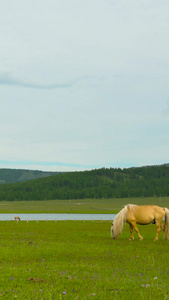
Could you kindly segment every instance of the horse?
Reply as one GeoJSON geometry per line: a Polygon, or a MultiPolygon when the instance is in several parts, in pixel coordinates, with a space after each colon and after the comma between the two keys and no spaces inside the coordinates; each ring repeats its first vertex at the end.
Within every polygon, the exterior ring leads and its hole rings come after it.
{"type": "Polygon", "coordinates": [[[14,219],[18,221],[22,220],[19,218],[21,217],[16,216],[14,219]]]}
{"type": "Polygon", "coordinates": [[[142,225],[155,224],[156,224],[157,232],[154,241],[157,241],[161,228],[164,232],[164,238],[165,240],[169,240],[169,209],[167,208],[160,207],[155,205],[146,205],[140,206],[132,204],[128,204],[117,214],[111,227],[111,235],[113,239],[117,239],[117,238],[121,233],[125,222],[129,224],[130,230],[130,236],[129,240],[134,240],[133,232],[133,228],[134,228],[140,240],[144,239],[143,238],[140,233],[136,224],[142,225]],[[163,220],[165,217],[165,225],[164,227],[163,220]]]}

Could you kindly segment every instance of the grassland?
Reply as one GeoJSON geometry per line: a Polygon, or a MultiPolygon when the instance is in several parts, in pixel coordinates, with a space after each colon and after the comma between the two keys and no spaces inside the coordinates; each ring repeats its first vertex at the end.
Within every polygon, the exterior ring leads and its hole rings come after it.
{"type": "Polygon", "coordinates": [[[154,204],[169,208],[169,197],[149,197],[147,198],[131,198],[115,199],[117,198],[109,199],[87,199],[83,200],[79,199],[75,200],[58,200],[36,201],[0,201],[0,213],[116,213],[121,210],[123,206],[129,203],[136,204],[154,204]]]}
{"type": "Polygon", "coordinates": [[[163,240],[162,232],[158,242],[153,241],[155,234],[155,225],[143,226],[139,228],[145,240],[140,242],[136,236],[134,241],[128,241],[129,234],[128,225],[125,225],[122,235],[115,241],[110,238],[110,222],[93,221],[75,221],[42,222],[37,223],[33,221],[28,223],[23,221],[18,222],[12,221],[8,222],[0,221],[0,297],[3,299],[19,299],[40,300],[44,299],[69,300],[79,299],[83,300],[94,299],[134,299],[169,299],[169,242],[163,240]]]}
{"type": "MultiPolygon", "coordinates": [[[[169,299],[169,241],[164,241],[162,232],[158,242],[153,241],[156,230],[156,225],[138,226],[144,239],[140,242],[135,233],[135,241],[129,241],[129,229],[126,223],[123,232],[117,241],[112,240],[110,233],[111,222],[107,221],[66,221],[31,222],[0,221],[0,298],[7,300],[19,299],[38,300],[60,300],[117,299],[145,300],[156,299],[169,299]]],[[[161,206],[169,207],[169,198],[146,198],[142,199],[123,199],[60,201],[0,202],[0,212],[44,212],[103,213],[118,212],[126,203],[145,204],[157,204],[161,206]]]]}

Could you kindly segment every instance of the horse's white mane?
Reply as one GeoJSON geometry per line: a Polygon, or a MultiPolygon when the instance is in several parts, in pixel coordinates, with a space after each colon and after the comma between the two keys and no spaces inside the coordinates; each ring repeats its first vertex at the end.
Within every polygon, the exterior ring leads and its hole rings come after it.
{"type": "Polygon", "coordinates": [[[116,237],[115,238],[122,232],[123,226],[127,219],[127,211],[128,209],[133,210],[134,210],[134,209],[136,205],[130,204],[126,204],[128,205],[125,205],[123,209],[117,214],[114,220],[112,227],[112,232],[113,230],[112,236],[116,237]]]}
{"type": "Polygon", "coordinates": [[[116,216],[113,223],[113,234],[115,238],[121,233],[123,228],[124,222],[126,222],[127,212],[127,204],[116,216]]]}
{"type": "Polygon", "coordinates": [[[138,205],[132,204],[127,204],[126,207],[131,210],[135,210],[133,209],[138,205]]]}

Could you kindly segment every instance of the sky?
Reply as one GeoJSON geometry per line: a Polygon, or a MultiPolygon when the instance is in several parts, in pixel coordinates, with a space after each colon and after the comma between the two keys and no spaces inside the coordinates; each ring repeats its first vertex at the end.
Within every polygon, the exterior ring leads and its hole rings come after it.
{"type": "Polygon", "coordinates": [[[1,3],[0,18],[0,118],[0,168],[6,168],[27,169],[49,171],[79,171],[103,168],[124,168],[169,163],[169,4],[168,0],[80,0],[31,0],[27,1],[19,0],[7,0],[1,3]]]}

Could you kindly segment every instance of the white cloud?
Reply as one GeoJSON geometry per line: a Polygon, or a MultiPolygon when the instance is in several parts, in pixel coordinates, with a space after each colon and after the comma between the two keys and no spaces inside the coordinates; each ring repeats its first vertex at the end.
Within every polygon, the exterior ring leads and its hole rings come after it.
{"type": "Polygon", "coordinates": [[[6,85],[10,86],[12,85],[17,86],[34,89],[51,89],[64,88],[68,88],[72,85],[76,83],[76,80],[68,82],[61,82],[61,81],[58,83],[50,82],[49,84],[44,82],[39,82],[41,81],[35,80],[29,81],[29,79],[21,78],[7,72],[4,72],[0,73],[0,85],[6,85]]]}
{"type": "Polygon", "coordinates": [[[168,15],[169,4],[166,0],[161,3],[157,0],[148,2],[144,0],[137,2],[133,0],[114,1],[88,0],[84,2],[63,0],[53,1],[37,0],[24,3],[20,0],[14,1],[9,0],[2,4],[0,15],[1,46],[0,51],[0,125],[1,143],[0,152],[1,160],[14,166],[29,166],[33,168],[50,169],[75,169],[102,166],[124,166],[166,162],[168,158],[166,141],[168,137],[168,118],[162,114],[164,110],[168,111],[167,105],[168,93],[169,64],[168,15]]]}

